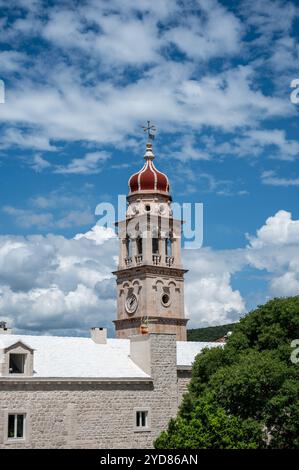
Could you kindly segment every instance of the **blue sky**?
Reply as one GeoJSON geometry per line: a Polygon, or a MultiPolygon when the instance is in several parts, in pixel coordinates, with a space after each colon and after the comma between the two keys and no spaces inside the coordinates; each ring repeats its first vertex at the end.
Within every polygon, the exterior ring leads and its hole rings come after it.
{"type": "Polygon", "coordinates": [[[113,237],[96,228],[95,207],[101,201],[116,202],[119,193],[126,194],[128,177],[142,165],[144,136],[140,126],[150,118],[158,128],[155,144],[156,166],[168,174],[174,199],[179,202],[204,202],[204,246],[201,250],[184,252],[185,265],[191,270],[186,279],[186,307],[191,326],[217,324],[236,320],[249,309],[275,295],[295,295],[299,293],[298,122],[299,105],[290,102],[290,82],[299,76],[299,8],[296,2],[259,0],[234,2],[210,0],[143,0],[137,3],[132,0],[43,2],[32,0],[0,1],[0,77],[5,83],[6,100],[0,107],[1,140],[0,145],[0,313],[16,330],[65,334],[84,334],[89,326],[101,323],[110,326],[115,314],[115,291],[110,272],[114,268],[117,245],[113,237]]]}

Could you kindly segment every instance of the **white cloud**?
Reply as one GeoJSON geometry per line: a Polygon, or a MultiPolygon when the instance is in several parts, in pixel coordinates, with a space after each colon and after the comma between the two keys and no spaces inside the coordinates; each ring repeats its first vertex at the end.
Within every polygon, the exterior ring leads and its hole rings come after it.
{"type": "Polygon", "coordinates": [[[16,225],[26,229],[34,227],[44,231],[47,230],[55,230],[78,227],[91,224],[94,220],[94,215],[90,209],[76,210],[62,210],[59,216],[54,217],[53,212],[45,212],[35,211],[31,209],[22,209],[9,206],[4,206],[2,209],[5,213],[11,217],[16,225]]]}
{"type": "Polygon", "coordinates": [[[63,216],[57,219],[54,224],[55,228],[60,228],[60,229],[64,228],[85,226],[91,224],[94,220],[94,215],[89,209],[85,209],[83,210],[72,210],[68,212],[63,216]]]}
{"type": "Polygon", "coordinates": [[[109,281],[112,277],[111,272],[114,266],[114,256],[118,245],[111,237],[109,233],[102,242],[102,249],[92,240],[85,237],[75,239],[67,239],[61,236],[47,235],[49,236],[11,237],[13,236],[0,237],[0,306],[1,316],[8,320],[14,327],[23,330],[65,331],[72,332],[77,330],[84,334],[90,326],[100,324],[108,326],[114,317],[115,299],[113,284],[109,281]]]}
{"type": "Polygon", "coordinates": [[[239,291],[232,288],[230,284],[231,279],[229,273],[225,272],[221,275],[216,276],[212,274],[206,277],[195,279],[191,282],[187,282],[185,291],[186,295],[186,314],[190,319],[188,326],[190,328],[198,326],[216,325],[234,322],[241,316],[239,315],[245,312],[245,303],[239,291]]]}
{"type": "Polygon", "coordinates": [[[297,65],[299,57],[299,52],[298,45],[296,39],[286,34],[286,35],[276,40],[276,43],[269,61],[271,67],[279,76],[280,81],[282,76],[284,76],[289,72],[293,73],[291,74],[297,73],[297,65]]]}
{"type": "MultiPolygon", "coordinates": [[[[287,161],[294,161],[299,156],[299,145],[298,141],[287,138],[285,130],[279,129],[257,129],[255,126],[251,129],[244,129],[239,133],[228,138],[223,136],[219,142],[219,135],[214,134],[207,136],[203,136],[200,141],[200,149],[197,160],[202,155],[208,155],[211,160],[215,156],[219,159],[229,156],[245,157],[250,158],[255,157],[259,157],[265,152],[268,158],[287,161]]],[[[182,150],[177,153],[178,157],[187,160],[196,159],[196,154],[192,155],[187,152],[184,154],[183,145],[182,150]]]]}
{"type": "Polygon", "coordinates": [[[275,171],[268,171],[264,171],[261,175],[261,179],[262,183],[266,185],[279,186],[287,187],[294,186],[299,186],[299,178],[288,178],[277,176],[276,172],[275,171]]]}
{"type": "Polygon", "coordinates": [[[55,171],[56,173],[69,174],[80,174],[84,175],[91,174],[96,174],[101,172],[103,163],[110,158],[109,154],[106,152],[92,152],[87,154],[82,158],[74,158],[67,166],[58,165],[55,171]]]}
{"type": "Polygon", "coordinates": [[[166,36],[169,41],[173,43],[183,52],[193,59],[208,60],[215,57],[230,55],[237,55],[241,53],[242,44],[241,39],[242,26],[240,21],[235,15],[224,8],[219,2],[212,0],[208,1],[204,0],[198,0],[201,10],[201,16],[187,17],[184,25],[171,28],[166,36]]]}
{"type": "Polygon", "coordinates": [[[187,161],[184,160],[184,154],[176,154],[172,150],[171,146],[169,146],[169,153],[173,157],[183,161],[180,163],[176,163],[176,170],[173,175],[171,180],[174,185],[178,184],[182,186],[183,189],[177,194],[183,195],[198,194],[199,187],[201,193],[213,193],[219,196],[229,197],[234,196],[243,196],[249,194],[247,190],[243,189],[243,185],[242,181],[237,181],[226,179],[217,179],[214,174],[202,171],[189,165],[187,161]]]}
{"type": "Polygon", "coordinates": [[[275,246],[283,246],[295,244],[299,244],[299,220],[292,220],[291,212],[280,210],[273,216],[268,218],[263,226],[257,230],[257,235],[254,237],[249,237],[250,247],[259,249],[264,247],[275,246]]]}
{"type": "Polygon", "coordinates": [[[51,164],[40,155],[37,154],[33,156],[33,157],[31,165],[33,169],[37,172],[40,172],[52,166],[51,165],[51,164]]]}
{"type": "Polygon", "coordinates": [[[287,272],[280,276],[273,279],[270,284],[270,290],[273,295],[287,296],[298,295],[299,293],[299,273],[291,272],[287,272]]]}
{"type": "MultiPolygon", "coordinates": [[[[33,196],[23,202],[23,207],[17,207],[10,205],[2,207],[2,211],[9,216],[14,225],[29,229],[32,231],[38,229],[44,232],[50,230],[56,232],[65,229],[69,229],[77,230],[83,227],[90,227],[95,221],[94,208],[98,201],[94,200],[90,188],[91,185],[86,183],[79,187],[75,188],[72,185],[72,192],[67,191],[67,186],[62,186],[46,194],[42,193],[33,196]]],[[[43,162],[38,161],[38,166],[43,165],[43,162]]]]}
{"type": "Polygon", "coordinates": [[[295,32],[296,25],[299,15],[298,2],[290,0],[260,0],[253,2],[250,0],[241,0],[239,10],[241,14],[248,31],[253,32],[253,34],[246,45],[247,54],[254,58],[256,63],[256,67],[263,78],[271,81],[276,94],[285,95],[285,84],[290,82],[293,77],[297,75],[298,52],[298,43],[295,32]]]}
{"type": "Polygon", "coordinates": [[[261,146],[259,147],[264,148],[268,146],[272,146],[276,147],[276,152],[271,156],[278,158],[282,160],[294,160],[299,154],[299,142],[295,140],[290,140],[286,138],[286,134],[284,130],[274,129],[269,130],[249,130],[244,136],[249,138],[249,143],[251,146],[256,145],[261,146]]]}
{"type": "MultiPolygon", "coordinates": [[[[294,110],[288,101],[278,96],[267,96],[257,86],[254,65],[235,67],[230,65],[210,75],[204,67],[198,75],[198,61],[207,61],[212,58],[238,55],[242,47],[241,37],[242,28],[236,15],[214,0],[200,1],[191,8],[188,2],[184,4],[175,1],[151,2],[145,0],[136,4],[130,0],[123,2],[115,0],[108,3],[90,1],[75,9],[70,6],[66,9],[49,7],[41,17],[40,5],[33,3],[28,7],[28,14],[4,26],[2,34],[11,37],[12,42],[33,34],[49,41],[49,53],[46,59],[37,49],[33,66],[22,70],[22,80],[12,80],[12,86],[7,93],[7,101],[1,109],[0,120],[7,126],[13,126],[15,135],[7,133],[3,145],[21,145],[37,149],[54,150],[53,140],[122,144],[125,138],[135,135],[137,126],[148,116],[156,120],[162,132],[177,132],[178,126],[198,132],[205,126],[211,126],[218,130],[231,131],[244,126],[257,126],[265,119],[275,116],[290,115],[294,110]],[[192,59],[180,63],[170,51],[172,41],[192,59]],[[17,129],[25,127],[23,131],[16,135],[17,129]],[[147,64],[143,69],[139,64],[147,64]]],[[[57,171],[72,173],[94,171],[86,166],[81,167],[77,157],[68,167],[59,166],[57,171]]],[[[192,159],[206,154],[191,147],[187,150],[192,159]]],[[[295,144],[290,143],[288,153],[293,156],[295,144]]]]}
{"type": "Polygon", "coordinates": [[[21,227],[28,228],[34,226],[40,229],[47,229],[54,225],[54,219],[53,214],[49,213],[36,213],[31,210],[23,209],[16,208],[11,206],[6,206],[2,208],[4,212],[13,218],[14,222],[21,227]]]}
{"type": "Polygon", "coordinates": [[[186,276],[185,294],[186,314],[190,319],[188,326],[192,328],[200,326],[217,325],[236,321],[245,310],[245,302],[241,294],[237,289],[233,289],[231,285],[231,278],[233,274],[241,270],[244,265],[244,256],[242,250],[215,251],[208,248],[203,248],[199,250],[184,250],[183,253],[184,266],[188,268],[189,272],[186,276]]]}
{"type": "Polygon", "coordinates": [[[1,73],[19,71],[23,64],[26,59],[26,55],[22,53],[15,51],[1,51],[0,54],[0,69],[1,73]]]}
{"type": "Polygon", "coordinates": [[[89,3],[82,8],[70,9],[53,9],[49,15],[49,19],[42,31],[43,37],[52,43],[67,50],[79,49],[101,62],[102,67],[108,65],[113,67],[137,65],[160,61],[158,51],[163,44],[159,36],[157,23],[159,19],[152,14],[136,15],[137,10],[142,9],[142,4],[138,4],[138,8],[122,9],[119,2],[110,2],[106,9],[102,5],[89,3]]]}
{"type": "MultiPolygon", "coordinates": [[[[145,116],[151,116],[159,122],[161,130],[173,132],[181,122],[192,129],[198,129],[203,126],[212,126],[229,132],[240,126],[252,125],[268,117],[288,114],[294,111],[288,102],[277,97],[270,97],[253,88],[254,76],[252,68],[248,66],[240,67],[214,75],[206,75],[197,80],[190,79],[191,68],[171,62],[166,62],[151,69],[149,73],[135,82],[117,87],[107,80],[95,86],[86,86],[75,77],[76,71],[70,68],[56,73],[52,70],[47,78],[49,84],[43,87],[24,80],[16,84],[18,88],[8,97],[0,116],[1,122],[30,126],[30,135],[34,127],[50,140],[82,140],[103,143],[119,143],[143,121],[145,116]]],[[[76,171],[77,160],[69,171],[76,171]]]]}
{"type": "Polygon", "coordinates": [[[107,321],[111,315],[111,308],[114,302],[112,301],[101,302],[93,289],[80,284],[74,290],[66,293],[56,286],[51,287],[44,289],[33,289],[27,293],[21,292],[13,292],[8,287],[0,288],[0,309],[5,311],[6,319],[8,318],[15,328],[19,330],[49,331],[50,332],[62,330],[67,331],[72,334],[76,330],[85,335],[93,324],[99,324],[107,326],[107,321]]]}
{"type": "Polygon", "coordinates": [[[259,91],[253,89],[253,84],[254,70],[249,66],[240,66],[217,75],[209,75],[205,76],[200,80],[187,80],[183,82],[178,91],[178,97],[183,105],[183,112],[188,110],[190,123],[218,127],[224,130],[228,131],[240,126],[253,125],[254,121],[262,119],[268,116],[272,116],[287,112],[289,105],[278,98],[270,98],[259,91]]]}
{"type": "MultiPolygon", "coordinates": [[[[64,334],[80,333],[85,334],[89,326],[99,324],[110,326],[116,314],[115,298],[115,281],[110,274],[117,264],[118,242],[113,230],[96,225],[90,231],[77,235],[72,239],[54,235],[21,237],[17,236],[0,236],[0,315],[16,328],[29,331],[47,331],[64,334]]],[[[206,248],[184,251],[184,266],[190,270],[186,276],[185,289],[186,314],[190,319],[189,326],[215,325],[235,321],[246,311],[245,299],[240,291],[231,284],[234,276],[248,266],[259,271],[267,273],[268,287],[263,296],[295,295],[299,293],[299,220],[293,220],[289,212],[280,211],[273,216],[268,218],[263,226],[258,229],[256,235],[250,237],[248,246],[244,248],[219,251],[206,248]]]]}
{"type": "Polygon", "coordinates": [[[97,224],[96,225],[92,227],[90,231],[88,231],[85,233],[81,233],[77,234],[74,238],[76,240],[85,239],[94,241],[97,245],[101,245],[107,240],[115,238],[116,236],[115,232],[110,228],[105,228],[97,224]]]}
{"type": "MultiPolygon", "coordinates": [[[[58,188],[52,191],[45,196],[39,195],[30,198],[29,203],[32,206],[39,209],[52,209],[66,207],[69,209],[79,208],[86,209],[86,200],[82,198],[82,194],[75,193],[73,189],[71,193],[65,191],[65,188],[61,187],[63,188],[58,188]]],[[[84,193],[86,189],[90,189],[90,185],[84,185],[82,189],[84,193]]]]}
{"type": "Polygon", "coordinates": [[[242,10],[248,24],[256,28],[257,31],[264,39],[269,41],[276,33],[288,33],[291,29],[294,21],[298,14],[298,7],[293,2],[281,0],[258,0],[253,3],[251,0],[243,0],[242,5],[242,10]]]}
{"type": "Polygon", "coordinates": [[[95,49],[103,58],[104,63],[112,65],[124,63],[127,65],[141,65],[145,63],[158,62],[159,58],[158,51],[162,44],[159,38],[157,25],[152,18],[148,17],[140,19],[135,18],[126,20],[118,15],[102,16],[99,22],[102,34],[98,35],[94,44],[95,49]]]}
{"type": "Polygon", "coordinates": [[[182,138],[176,139],[175,143],[167,145],[166,151],[164,152],[164,156],[167,157],[170,151],[171,157],[183,162],[185,162],[188,160],[211,160],[211,154],[205,150],[201,150],[197,144],[196,140],[194,135],[185,134],[182,138]]]}
{"type": "Polygon", "coordinates": [[[293,220],[290,212],[280,210],[273,216],[268,218],[263,226],[257,230],[256,236],[248,236],[249,244],[245,253],[247,263],[259,270],[265,270],[271,275],[269,288],[270,294],[275,296],[294,295],[299,295],[299,220],[293,220]]]}
{"type": "Polygon", "coordinates": [[[50,144],[50,139],[42,132],[38,132],[34,129],[24,130],[13,127],[12,128],[8,128],[3,131],[2,140],[1,138],[0,148],[18,147],[24,149],[37,150],[54,151],[58,148],[51,143],[50,144]]]}
{"type": "Polygon", "coordinates": [[[79,12],[71,9],[64,9],[62,8],[58,9],[54,8],[53,10],[50,10],[49,18],[44,27],[42,33],[44,38],[64,48],[81,48],[88,49],[88,47],[92,47],[92,40],[94,39],[94,35],[91,31],[84,33],[84,26],[81,21],[82,19],[79,12]]]}
{"type": "Polygon", "coordinates": [[[186,285],[185,289],[187,313],[190,318],[190,327],[194,327],[206,325],[214,325],[236,321],[245,311],[245,300],[239,290],[232,288],[231,281],[235,273],[242,272],[246,266],[266,274],[268,286],[264,293],[264,301],[268,297],[294,295],[299,295],[299,220],[293,220],[290,212],[280,210],[273,216],[268,218],[263,226],[258,229],[255,236],[248,236],[249,242],[247,247],[239,249],[216,251],[204,248],[198,251],[190,250],[184,250],[184,265],[190,269],[186,277],[186,285]]]}

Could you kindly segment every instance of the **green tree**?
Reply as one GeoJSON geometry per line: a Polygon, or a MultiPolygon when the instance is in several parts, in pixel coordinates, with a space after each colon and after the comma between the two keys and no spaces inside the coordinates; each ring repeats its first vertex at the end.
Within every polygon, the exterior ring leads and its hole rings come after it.
{"type": "Polygon", "coordinates": [[[237,324],[225,347],[219,348],[207,349],[197,356],[193,366],[192,378],[176,418],[170,421],[167,431],[163,432],[155,442],[155,448],[299,448],[299,364],[293,364],[290,359],[291,353],[291,340],[299,338],[299,296],[272,300],[252,311],[237,324]]]}

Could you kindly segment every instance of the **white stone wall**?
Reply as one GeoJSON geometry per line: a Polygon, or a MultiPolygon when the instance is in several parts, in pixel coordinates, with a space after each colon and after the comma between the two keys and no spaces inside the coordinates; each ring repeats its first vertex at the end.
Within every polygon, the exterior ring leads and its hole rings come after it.
{"type": "Polygon", "coordinates": [[[178,370],[177,377],[177,386],[178,400],[179,405],[183,399],[183,395],[187,392],[189,381],[190,383],[191,377],[191,370],[178,370]]]}
{"type": "Polygon", "coordinates": [[[0,448],[8,447],[47,448],[149,448],[153,446],[153,441],[167,425],[170,418],[176,415],[178,404],[177,372],[176,367],[176,341],[174,335],[154,335],[150,336],[151,358],[151,372],[153,383],[126,384],[106,383],[75,384],[67,383],[11,383],[0,381],[0,448]],[[25,441],[7,443],[7,414],[14,411],[27,413],[27,435],[25,441]],[[150,430],[135,432],[135,414],[136,408],[148,409],[150,414],[150,430]]]}

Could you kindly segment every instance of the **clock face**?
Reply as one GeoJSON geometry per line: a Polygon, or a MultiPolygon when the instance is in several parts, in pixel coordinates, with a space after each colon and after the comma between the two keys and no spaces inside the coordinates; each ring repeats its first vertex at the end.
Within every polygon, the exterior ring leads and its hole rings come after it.
{"type": "Polygon", "coordinates": [[[125,306],[126,310],[129,314],[133,314],[136,310],[138,305],[138,301],[137,296],[133,293],[129,295],[128,295],[127,299],[126,297],[125,306]]]}

